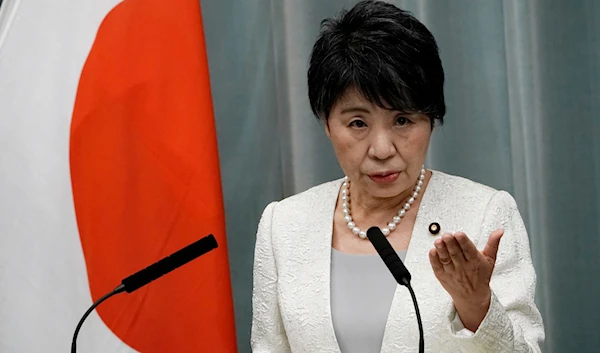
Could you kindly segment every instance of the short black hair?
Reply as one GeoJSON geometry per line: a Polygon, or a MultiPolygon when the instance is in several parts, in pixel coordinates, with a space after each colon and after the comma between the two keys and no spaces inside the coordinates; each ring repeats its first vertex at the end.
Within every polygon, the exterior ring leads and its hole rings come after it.
{"type": "Polygon", "coordinates": [[[444,73],[438,51],[437,43],[429,30],[407,11],[402,10],[391,4],[380,1],[367,0],[359,2],[349,11],[343,10],[334,17],[322,21],[320,34],[312,49],[308,74],[308,93],[312,112],[320,119],[327,120],[334,104],[351,88],[355,89],[369,101],[383,108],[396,110],[408,113],[423,113],[429,117],[433,127],[435,119],[442,123],[446,110],[443,91],[444,73]]]}

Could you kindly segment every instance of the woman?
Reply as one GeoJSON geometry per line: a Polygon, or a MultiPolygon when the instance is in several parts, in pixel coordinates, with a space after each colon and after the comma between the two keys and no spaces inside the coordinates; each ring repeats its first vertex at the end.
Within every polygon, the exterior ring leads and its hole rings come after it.
{"type": "Polygon", "coordinates": [[[366,236],[366,230],[372,226],[380,227],[411,273],[424,327],[425,351],[430,352],[539,352],[544,336],[542,320],[534,301],[536,277],[531,260],[527,233],[513,197],[507,193],[458,177],[427,169],[423,166],[435,122],[442,123],[445,112],[443,89],[444,75],[435,40],[429,31],[411,15],[385,2],[365,1],[335,18],[324,21],[320,36],[313,48],[308,75],[309,97],[313,112],[322,122],[346,177],[326,183],[266,207],[258,228],[255,252],[252,341],[253,352],[417,352],[419,334],[413,305],[408,289],[397,285],[366,236]]]}

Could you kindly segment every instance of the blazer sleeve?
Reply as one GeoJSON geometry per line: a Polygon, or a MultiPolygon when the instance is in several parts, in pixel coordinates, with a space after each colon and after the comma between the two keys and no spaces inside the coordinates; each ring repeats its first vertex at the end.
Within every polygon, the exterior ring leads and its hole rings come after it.
{"type": "Polygon", "coordinates": [[[252,303],[253,311],[251,335],[251,345],[253,353],[282,353],[291,352],[280,313],[277,288],[278,278],[271,235],[271,228],[273,213],[277,202],[273,202],[266,207],[260,220],[256,237],[253,273],[253,288],[252,303]]]}
{"type": "MultiPolygon", "coordinates": [[[[482,249],[487,242],[490,234],[494,229],[504,228],[504,234],[500,242],[496,263],[490,284],[492,291],[491,303],[486,316],[477,330],[470,338],[454,333],[453,338],[458,346],[465,348],[467,352],[542,352],[540,347],[544,340],[545,336],[542,318],[534,302],[536,282],[536,276],[532,262],[528,237],[526,229],[514,199],[510,194],[504,191],[497,191],[491,199],[487,207],[479,236],[478,248],[482,249]]],[[[457,314],[453,311],[452,316],[457,314]]]]}

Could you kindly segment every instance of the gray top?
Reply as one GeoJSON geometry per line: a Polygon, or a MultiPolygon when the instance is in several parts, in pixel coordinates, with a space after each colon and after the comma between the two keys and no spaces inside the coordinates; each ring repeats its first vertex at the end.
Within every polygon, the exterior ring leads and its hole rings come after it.
{"type": "MultiPolygon", "coordinates": [[[[377,254],[367,255],[349,254],[343,253],[332,248],[331,267],[331,298],[332,320],[336,337],[342,353],[380,353],[384,332],[391,304],[397,284],[391,273],[377,254]]],[[[398,251],[399,258],[404,261],[406,250],[398,251]]]]}

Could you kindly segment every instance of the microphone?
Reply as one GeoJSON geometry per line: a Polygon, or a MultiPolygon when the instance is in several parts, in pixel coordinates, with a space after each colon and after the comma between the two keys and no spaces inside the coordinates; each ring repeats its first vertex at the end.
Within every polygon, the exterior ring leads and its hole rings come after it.
{"type": "Polygon", "coordinates": [[[378,227],[370,227],[367,232],[367,237],[374,247],[393,276],[396,280],[398,284],[406,286],[410,292],[417,317],[418,326],[420,335],[419,344],[419,352],[423,353],[424,349],[423,328],[419,309],[415,294],[410,283],[411,279],[411,275],[394,249],[378,227]]]}
{"type": "Polygon", "coordinates": [[[144,286],[166,274],[218,247],[217,241],[212,234],[211,234],[181,249],[170,255],[122,280],[121,284],[110,292],[106,294],[94,303],[85,313],[79,322],[75,330],[71,347],[71,353],[76,353],[76,343],[77,337],[83,323],[90,313],[101,303],[114,295],[124,292],[130,293],[144,286]]]}
{"type": "Polygon", "coordinates": [[[130,293],[168,273],[198,257],[218,247],[217,242],[212,234],[185,247],[153,264],[122,280],[122,285],[127,293],[130,293]]]}
{"type": "Polygon", "coordinates": [[[410,286],[411,276],[396,252],[378,227],[372,227],[367,232],[367,236],[378,253],[398,283],[405,286],[410,286]]]}

